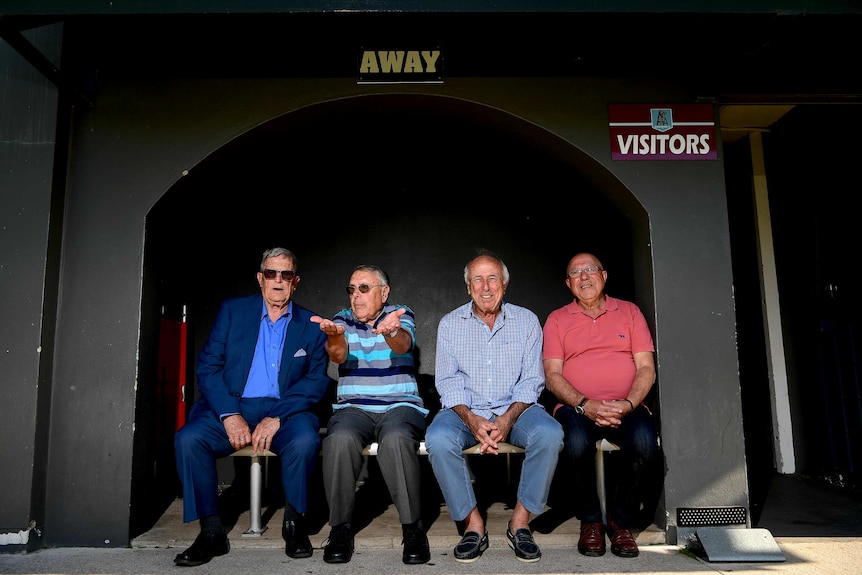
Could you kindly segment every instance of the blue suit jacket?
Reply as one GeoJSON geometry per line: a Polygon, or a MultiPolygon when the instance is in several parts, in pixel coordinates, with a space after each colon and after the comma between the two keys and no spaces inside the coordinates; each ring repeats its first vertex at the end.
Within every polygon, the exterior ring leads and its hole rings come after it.
{"type": "MultiPolygon", "coordinates": [[[[216,417],[226,413],[240,413],[240,401],[250,370],[258,336],[264,299],[258,295],[228,299],[222,303],[210,335],[198,359],[197,376],[201,396],[197,401],[206,403],[216,417]]],[[[326,335],[321,331],[319,325],[309,321],[313,313],[293,302],[291,319],[285,339],[279,376],[280,398],[270,411],[269,416],[279,416],[284,420],[299,412],[310,411],[323,397],[330,382],[326,372],[328,357],[325,350],[326,335]]]]}

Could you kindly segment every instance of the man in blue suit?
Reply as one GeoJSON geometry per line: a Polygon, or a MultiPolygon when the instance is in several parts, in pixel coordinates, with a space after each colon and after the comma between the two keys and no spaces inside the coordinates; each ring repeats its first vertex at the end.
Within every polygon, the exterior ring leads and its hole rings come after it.
{"type": "Polygon", "coordinates": [[[197,376],[200,396],[191,409],[188,422],[177,432],[175,439],[177,469],[183,485],[184,522],[199,520],[202,529],[192,546],[175,557],[175,564],[182,566],[198,566],[230,551],[229,540],[218,514],[218,482],[216,460],[248,445],[259,451],[268,449],[278,454],[286,503],[283,528],[287,555],[296,558],[310,557],[313,551],[304,522],[308,501],[308,483],[317,463],[320,450],[319,421],[313,409],[324,396],[330,381],[326,373],[328,358],[325,349],[326,335],[310,319],[314,314],[293,302],[291,298],[300,280],[296,256],[288,250],[277,247],[264,252],[257,278],[262,294],[229,299],[222,303],[210,335],[198,359],[197,376]]]}

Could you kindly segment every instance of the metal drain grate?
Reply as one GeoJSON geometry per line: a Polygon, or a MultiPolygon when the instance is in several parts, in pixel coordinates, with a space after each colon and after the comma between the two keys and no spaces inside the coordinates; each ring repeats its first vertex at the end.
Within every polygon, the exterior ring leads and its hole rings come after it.
{"type": "Polygon", "coordinates": [[[712,526],[735,525],[745,525],[747,516],[745,507],[714,507],[710,508],[677,508],[677,526],[712,526]]]}

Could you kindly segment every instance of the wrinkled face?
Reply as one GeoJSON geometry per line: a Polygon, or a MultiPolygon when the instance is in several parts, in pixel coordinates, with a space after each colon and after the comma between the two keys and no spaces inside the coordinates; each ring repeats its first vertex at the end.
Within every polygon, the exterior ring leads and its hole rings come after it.
{"type": "Polygon", "coordinates": [[[300,281],[300,277],[295,274],[295,266],[293,260],[285,256],[278,256],[265,259],[264,272],[257,272],[257,279],[261,289],[262,295],[267,304],[280,307],[287,304],[300,281]],[[286,275],[294,277],[284,280],[282,272],[293,272],[286,275]],[[265,275],[273,275],[272,279],[267,279],[265,275]],[[276,273],[272,274],[273,269],[276,273]]]}
{"type": "Polygon", "coordinates": [[[471,262],[468,268],[468,292],[473,301],[474,309],[478,312],[485,314],[495,313],[499,311],[508,284],[503,284],[503,269],[499,262],[493,258],[482,256],[471,262]]]}
{"type": "Polygon", "coordinates": [[[349,295],[351,309],[354,315],[360,322],[367,323],[373,321],[381,312],[388,298],[390,287],[381,285],[381,280],[375,273],[367,271],[356,271],[351,276],[348,288],[354,288],[353,293],[349,295]],[[362,293],[365,287],[367,285],[367,293],[362,293]]]}
{"type": "Polygon", "coordinates": [[[573,257],[568,264],[566,283],[573,295],[580,300],[591,300],[602,295],[607,277],[607,271],[603,270],[601,264],[594,256],[587,254],[580,254],[573,257]],[[598,268],[595,272],[590,268],[598,268]]]}

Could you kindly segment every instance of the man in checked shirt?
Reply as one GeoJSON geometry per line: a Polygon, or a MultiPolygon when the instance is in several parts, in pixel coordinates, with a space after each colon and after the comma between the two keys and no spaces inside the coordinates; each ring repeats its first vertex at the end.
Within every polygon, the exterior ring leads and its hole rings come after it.
{"type": "Polygon", "coordinates": [[[467,291],[472,300],[445,315],[438,325],[435,376],[442,407],[426,432],[426,447],[435,476],[440,486],[451,517],[457,522],[463,522],[463,537],[454,549],[455,560],[464,563],[476,561],[488,547],[488,533],[477,502],[463,450],[479,442],[481,454],[497,454],[500,442],[507,442],[525,449],[516,504],[505,533],[517,559],[524,562],[537,562],[542,555],[529,527],[530,516],[544,511],[563,438],[562,428],[538,401],[545,386],[542,358],[542,328],[536,315],[531,310],[503,301],[510,277],[508,269],[501,259],[484,251],[468,263],[464,271],[467,291]]]}

